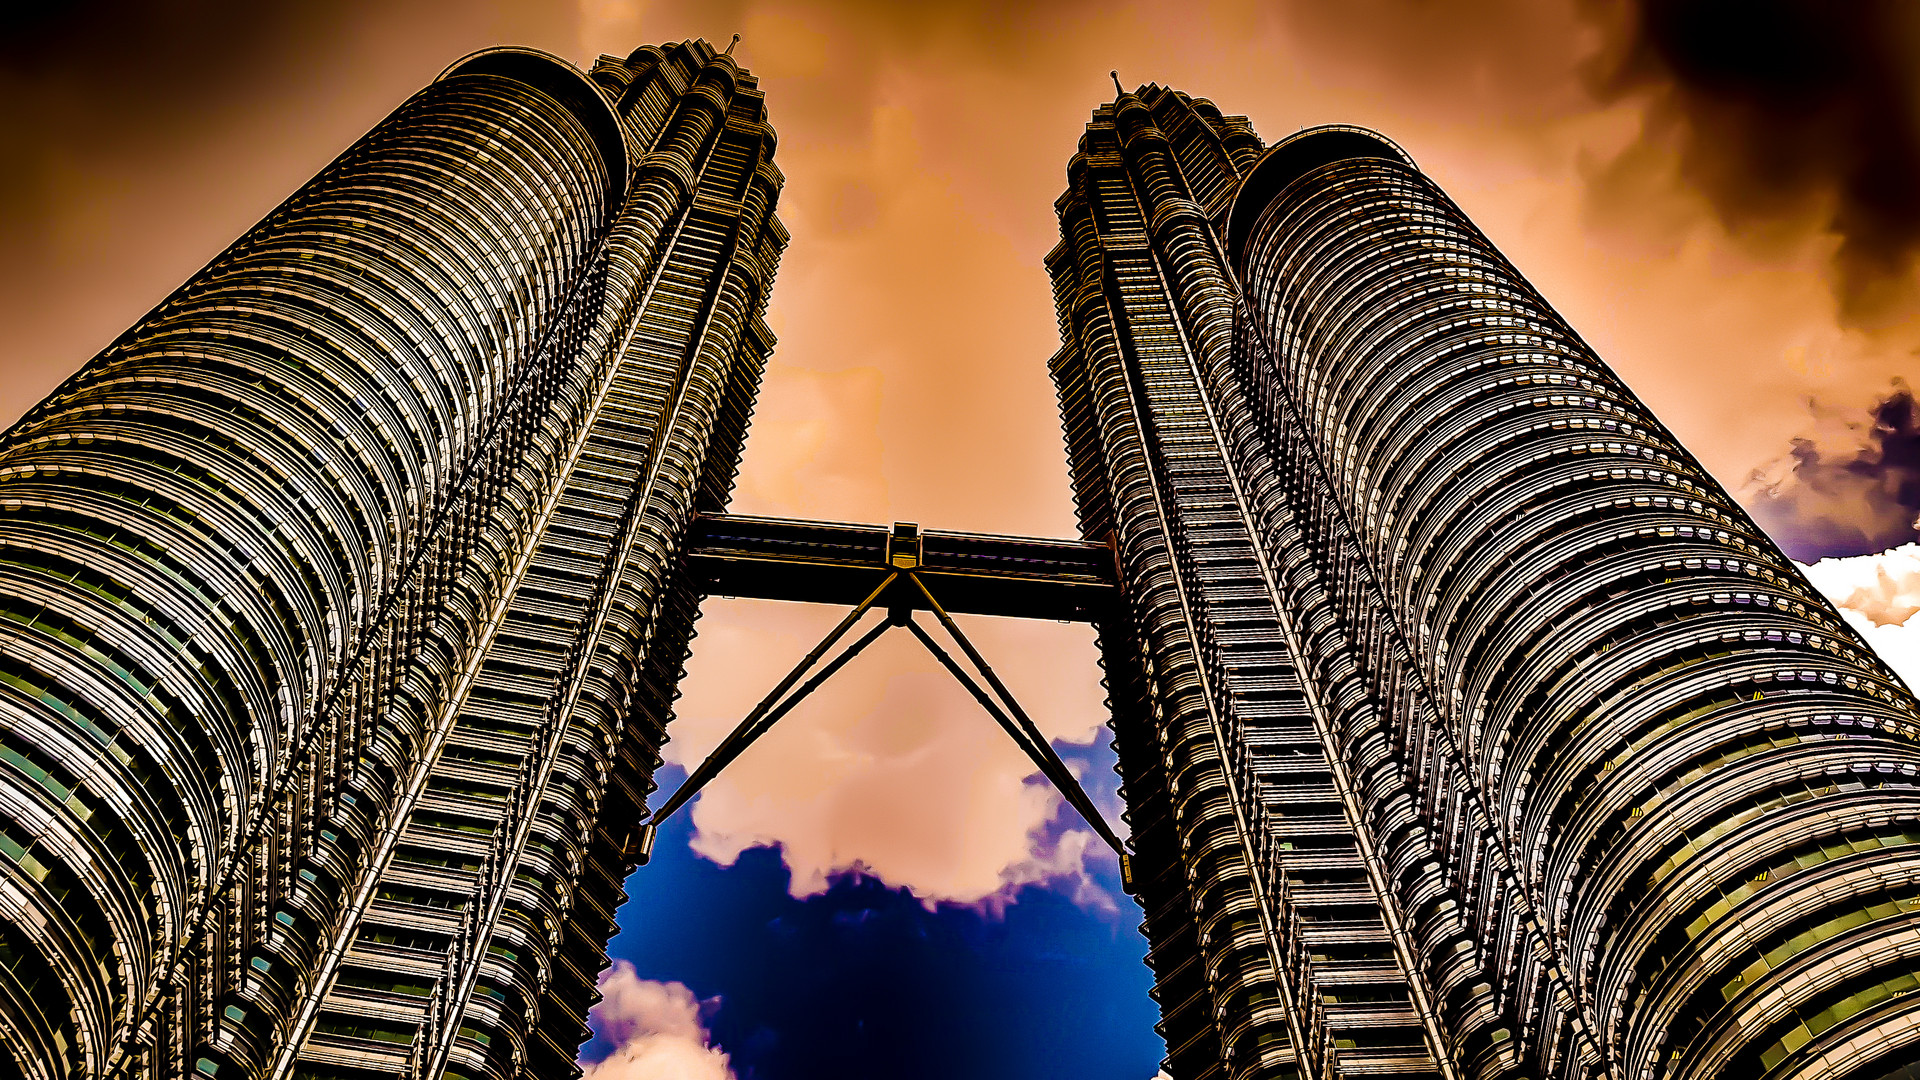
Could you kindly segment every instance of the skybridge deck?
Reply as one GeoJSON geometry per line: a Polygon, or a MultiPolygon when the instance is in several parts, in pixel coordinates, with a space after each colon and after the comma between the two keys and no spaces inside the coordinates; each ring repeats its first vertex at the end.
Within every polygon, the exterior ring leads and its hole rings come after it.
{"type": "MultiPolygon", "coordinates": [[[[695,520],[686,561],[700,588],[709,595],[826,603],[851,607],[865,599],[893,570],[914,568],[943,606],[952,612],[1082,622],[1100,620],[1118,600],[1113,550],[1095,543],[918,529],[908,522],[887,526],[711,514],[695,520]]],[[[905,582],[880,600],[883,605],[928,610],[924,595],[905,582]]]]}

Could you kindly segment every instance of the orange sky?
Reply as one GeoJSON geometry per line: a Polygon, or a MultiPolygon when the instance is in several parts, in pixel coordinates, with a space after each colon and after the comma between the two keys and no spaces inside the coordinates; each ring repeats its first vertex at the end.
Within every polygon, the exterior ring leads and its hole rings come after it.
{"type": "MultiPolygon", "coordinates": [[[[1842,323],[1825,269],[1837,241],[1822,229],[1819,200],[1788,206],[1733,237],[1685,175],[1672,128],[1646,122],[1658,88],[1602,102],[1593,89],[1619,6],[1594,0],[1443,5],[1409,0],[935,5],[579,0],[578,4],[405,2],[299,6],[255,24],[181,30],[179,50],[156,60],[125,30],[138,79],[116,69],[113,56],[72,55],[0,74],[0,92],[30,105],[10,139],[0,214],[1,419],[10,421],[390,109],[465,51],[512,40],[581,62],[647,41],[744,35],[736,55],[763,80],[788,182],[779,211],[794,233],[768,316],[780,339],[747,449],[735,511],[1066,536],[1073,528],[1057,417],[1044,363],[1058,339],[1041,257],[1057,238],[1052,202],[1089,109],[1112,95],[1106,72],[1174,85],[1250,118],[1269,141],[1300,126],[1338,121],[1373,126],[1404,146],[1723,481],[1740,492],[1756,469],[1776,469],[1795,433],[1848,442],[1845,426],[1910,370],[1920,326],[1882,315],[1868,331],[1842,323]]],[[[980,899],[1008,881],[1061,871],[1074,853],[1032,854],[1027,836],[1053,809],[1005,738],[903,640],[864,659],[717,782],[696,809],[702,849],[723,857],[756,840],[785,841],[799,889],[856,860],[929,896],[980,899]]],[[[683,759],[707,748],[835,614],[767,603],[710,603],[669,757],[683,759]]],[[[1086,631],[1047,624],[985,626],[988,651],[1050,734],[1086,742],[1102,714],[1086,631]]],[[[191,18],[250,8],[208,1],[191,18]]]]}

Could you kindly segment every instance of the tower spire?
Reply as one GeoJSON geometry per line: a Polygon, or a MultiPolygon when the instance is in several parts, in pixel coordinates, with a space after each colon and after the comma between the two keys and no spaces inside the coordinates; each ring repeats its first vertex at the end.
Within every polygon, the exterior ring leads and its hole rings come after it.
{"type": "Polygon", "coordinates": [[[1117,96],[1123,96],[1125,92],[1118,78],[1117,68],[1109,72],[1115,86],[1117,96]]]}
{"type": "Polygon", "coordinates": [[[729,45],[724,51],[723,55],[731,56],[733,50],[740,40],[740,35],[736,33],[732,37],[729,45]]]}

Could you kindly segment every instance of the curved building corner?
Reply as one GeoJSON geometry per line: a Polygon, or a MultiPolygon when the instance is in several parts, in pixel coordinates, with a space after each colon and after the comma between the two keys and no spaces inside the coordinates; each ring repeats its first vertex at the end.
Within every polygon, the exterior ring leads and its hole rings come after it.
{"type": "Polygon", "coordinates": [[[1920,800],[1915,699],[1721,488],[1401,149],[1364,128],[1312,128],[1261,151],[1247,129],[1175,91],[1148,85],[1094,112],[1059,204],[1063,242],[1049,258],[1064,337],[1054,368],[1084,533],[1118,547],[1129,611],[1102,639],[1171,1075],[1708,1078],[1895,1077],[1920,1051],[1920,800]]]}
{"type": "Polygon", "coordinates": [[[570,1076],[629,859],[620,822],[644,803],[695,610],[676,558],[692,513],[725,505],[771,335],[761,317],[785,238],[763,95],[732,59],[695,40],[605,59],[589,75],[534,50],[489,50],[463,60],[400,107],[0,437],[0,1042],[15,1072],[31,1078],[570,1076]]]}

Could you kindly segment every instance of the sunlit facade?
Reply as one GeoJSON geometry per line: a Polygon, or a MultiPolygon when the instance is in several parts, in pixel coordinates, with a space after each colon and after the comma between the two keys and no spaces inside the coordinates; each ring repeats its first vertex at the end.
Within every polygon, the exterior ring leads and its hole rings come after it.
{"type": "Polygon", "coordinates": [[[1084,536],[1115,544],[1127,613],[1101,630],[1115,734],[1170,1074],[1176,1079],[1302,1077],[1907,1077],[1920,1054],[1920,706],[1758,528],[1404,153],[1367,130],[1314,128],[1265,149],[1244,120],[1172,90],[1149,85],[1095,111],[1058,204],[1063,241],[1049,257],[1064,346],[1053,359],[1084,536]]]}
{"type": "Polygon", "coordinates": [[[465,59],[408,101],[21,420],[0,443],[0,1059],[28,1078],[570,1076],[631,856],[623,827],[640,819],[696,608],[679,556],[693,514],[724,507],[771,337],[761,317],[786,234],[773,212],[781,184],[762,94],[730,57],[695,41],[601,60],[589,75],[530,50],[492,50],[465,59]]]}

